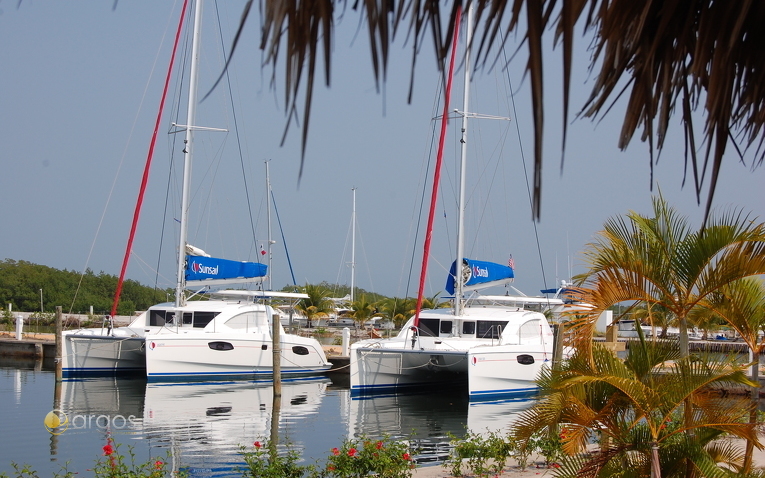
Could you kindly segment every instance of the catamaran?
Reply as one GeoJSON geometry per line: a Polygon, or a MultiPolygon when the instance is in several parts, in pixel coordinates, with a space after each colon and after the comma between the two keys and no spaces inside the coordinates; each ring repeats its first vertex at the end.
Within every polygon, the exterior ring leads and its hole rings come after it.
{"type": "MultiPolygon", "coordinates": [[[[262,282],[268,273],[268,265],[257,262],[243,262],[211,257],[200,249],[187,243],[192,159],[195,130],[216,130],[196,126],[197,82],[200,47],[202,4],[201,0],[195,2],[191,66],[186,125],[175,125],[173,133],[184,132],[184,159],[175,301],[152,306],[138,317],[127,327],[80,330],[65,333],[64,375],[76,375],[133,372],[146,373],[149,379],[169,379],[219,377],[237,378],[270,377],[273,372],[273,323],[275,316],[280,335],[282,373],[286,375],[310,375],[324,372],[331,367],[320,344],[314,339],[285,334],[279,323],[278,312],[270,305],[275,300],[294,301],[308,296],[304,294],[243,290],[221,291],[215,289],[232,284],[262,282]],[[195,296],[212,300],[189,300],[195,296]],[[187,288],[196,291],[187,297],[187,288]]],[[[120,285],[112,308],[116,309],[120,285]]],[[[123,274],[130,249],[129,240],[123,274]]]]}
{"type": "MultiPolygon", "coordinates": [[[[350,394],[355,397],[418,390],[432,390],[437,387],[465,389],[471,401],[526,396],[536,391],[536,380],[542,368],[552,361],[553,334],[546,318],[542,313],[525,309],[515,303],[517,298],[498,296],[467,296],[467,292],[508,283],[515,278],[512,265],[466,259],[463,252],[467,129],[468,109],[469,65],[469,48],[466,47],[464,99],[462,118],[461,155],[456,258],[448,275],[447,291],[453,295],[451,307],[419,311],[422,296],[439,172],[437,165],[421,277],[417,311],[407,322],[396,337],[385,339],[370,339],[352,343],[350,354],[350,394]]],[[[472,14],[468,11],[466,46],[471,44],[472,14]]],[[[447,88],[443,122],[448,114],[448,98],[450,84],[447,88]]],[[[452,69],[447,79],[451,82],[457,33],[452,50],[452,69]]],[[[439,145],[439,157],[443,149],[439,145]]]]}

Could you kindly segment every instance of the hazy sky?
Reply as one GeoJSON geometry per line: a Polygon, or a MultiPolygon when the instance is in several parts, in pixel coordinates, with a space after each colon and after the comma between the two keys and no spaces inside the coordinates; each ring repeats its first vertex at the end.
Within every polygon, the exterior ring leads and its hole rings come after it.
{"type": "MultiPolygon", "coordinates": [[[[409,282],[413,247],[419,257],[424,238],[415,235],[428,160],[434,158],[434,116],[440,113],[439,82],[429,42],[418,59],[413,103],[407,104],[411,50],[403,35],[395,42],[383,95],[376,92],[364,27],[358,29],[359,14],[349,9],[336,24],[330,89],[316,84],[303,177],[298,184],[302,116],[281,145],[285,122],[282,70],[277,70],[276,89],[270,88],[271,68],[261,68],[258,11],[254,9],[230,70],[230,85],[225,81],[198,107],[198,125],[229,129],[229,133],[198,133],[195,148],[193,197],[189,241],[213,255],[234,260],[254,260],[268,237],[265,209],[265,161],[270,159],[270,178],[297,284],[350,281],[352,188],[357,187],[356,286],[393,296],[414,295],[420,263],[416,257],[409,282]]],[[[3,199],[0,258],[23,260],[63,269],[119,274],[181,4],[168,1],[102,1],[0,1],[0,157],[3,199]]],[[[648,148],[637,136],[625,153],[616,148],[624,108],[622,100],[603,121],[571,120],[564,169],[560,170],[560,133],[561,125],[559,53],[550,47],[545,67],[546,109],[542,219],[535,227],[531,219],[524,164],[532,181],[533,144],[528,82],[523,82],[524,55],[513,60],[508,71],[483,69],[473,80],[470,111],[510,117],[511,121],[474,120],[470,123],[468,257],[505,263],[511,253],[516,263],[516,287],[530,295],[582,271],[578,255],[608,217],[632,210],[649,213],[651,199],[648,148]],[[510,84],[515,90],[515,113],[510,102],[510,84]]],[[[159,287],[173,287],[179,197],[177,168],[168,184],[171,157],[181,167],[180,135],[167,135],[171,121],[185,122],[185,93],[180,91],[180,69],[176,68],[163,120],[128,277],[153,286],[160,248],[159,287]]],[[[456,135],[460,122],[451,121],[427,292],[429,296],[443,290],[448,266],[454,257],[456,135]]],[[[222,67],[222,47],[229,49],[244,1],[228,1],[206,4],[199,92],[206,94],[222,67]]],[[[654,177],[668,201],[698,225],[704,209],[697,204],[690,176],[683,189],[683,132],[676,121],[654,177]]],[[[765,218],[762,167],[753,172],[730,153],[724,162],[715,202],[716,208],[739,207],[765,218]]],[[[586,70],[586,40],[581,40],[573,82],[573,112],[586,100],[593,77],[586,70]]],[[[291,283],[279,226],[272,214],[274,289],[291,283]]],[[[452,107],[462,109],[462,73],[456,77],[452,107]]]]}

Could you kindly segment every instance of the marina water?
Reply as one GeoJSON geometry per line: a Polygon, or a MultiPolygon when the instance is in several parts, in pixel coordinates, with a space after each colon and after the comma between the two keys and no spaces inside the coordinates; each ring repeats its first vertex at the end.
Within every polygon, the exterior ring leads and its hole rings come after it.
{"type": "Polygon", "coordinates": [[[119,452],[125,456],[131,448],[137,463],[161,459],[174,468],[186,470],[190,476],[242,476],[236,469],[244,464],[239,452],[242,445],[251,450],[253,442],[266,440],[276,430],[279,443],[299,451],[304,464],[323,463],[334,447],[339,447],[344,440],[365,436],[376,438],[385,436],[410,440],[417,451],[413,457],[424,466],[442,461],[448,452],[449,433],[461,438],[468,429],[474,432],[505,430],[518,414],[532,403],[527,400],[480,403],[468,403],[466,397],[447,393],[389,396],[358,400],[350,397],[346,374],[283,383],[282,400],[276,417],[271,382],[147,383],[144,378],[97,378],[63,382],[57,391],[53,372],[48,363],[2,359],[0,363],[0,397],[4,442],[0,449],[0,472],[13,473],[12,463],[31,466],[41,477],[63,472],[63,466],[70,471],[84,473],[93,467],[109,437],[119,444],[119,452]],[[69,423],[51,434],[44,424],[46,414],[58,409],[69,423]],[[273,419],[279,426],[272,431],[273,419]]]}

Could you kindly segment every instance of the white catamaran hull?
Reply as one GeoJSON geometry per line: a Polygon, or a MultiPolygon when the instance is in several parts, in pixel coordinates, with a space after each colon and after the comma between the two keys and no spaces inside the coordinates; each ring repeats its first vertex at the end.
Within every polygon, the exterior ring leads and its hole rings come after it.
{"type": "Polygon", "coordinates": [[[62,372],[64,377],[133,374],[145,374],[145,359],[144,336],[136,334],[128,334],[128,330],[113,331],[114,335],[107,335],[105,330],[102,334],[100,329],[83,329],[78,331],[66,332],[62,336],[63,342],[62,372]]]}
{"type": "Polygon", "coordinates": [[[430,390],[435,388],[464,389],[471,400],[487,400],[528,396],[536,391],[536,380],[542,370],[552,360],[552,333],[543,314],[516,309],[482,308],[467,308],[462,316],[454,316],[449,309],[423,311],[423,321],[432,324],[430,330],[420,326],[419,335],[412,341],[413,318],[409,321],[397,338],[359,341],[350,347],[351,396],[359,396],[394,393],[403,391],[430,390]],[[472,329],[474,324],[494,328],[497,332],[493,338],[483,338],[474,331],[471,337],[463,331],[472,329]]]}
{"type": "MultiPolygon", "coordinates": [[[[179,334],[161,334],[146,338],[146,373],[148,381],[269,378],[273,376],[273,353],[271,340],[268,334],[254,333],[250,334],[183,333],[179,334]]],[[[288,336],[289,338],[281,342],[282,353],[281,370],[283,376],[305,376],[323,373],[331,367],[316,340],[294,336],[288,336]]]]}

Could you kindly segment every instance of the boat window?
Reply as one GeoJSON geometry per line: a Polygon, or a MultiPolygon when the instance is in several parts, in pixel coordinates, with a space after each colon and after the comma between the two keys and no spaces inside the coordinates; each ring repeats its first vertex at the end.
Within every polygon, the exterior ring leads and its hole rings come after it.
{"type": "Polygon", "coordinates": [[[228,342],[218,341],[213,341],[215,342],[210,342],[208,343],[208,347],[213,350],[222,351],[234,350],[234,345],[228,342]]]}
{"type": "Polygon", "coordinates": [[[292,349],[293,353],[297,355],[309,355],[309,351],[306,347],[302,346],[293,346],[292,349]]]}
{"type": "Polygon", "coordinates": [[[464,321],[462,325],[462,334],[465,335],[474,335],[475,333],[475,325],[476,325],[474,321],[464,321]]]}
{"type": "Polygon", "coordinates": [[[452,321],[441,321],[440,326],[440,333],[443,334],[451,334],[453,326],[452,321]]]}
{"type": "Polygon", "coordinates": [[[233,316],[224,323],[228,327],[236,329],[253,329],[266,323],[264,311],[249,311],[233,316]]]}
{"type": "Polygon", "coordinates": [[[162,326],[166,324],[165,320],[166,310],[156,310],[152,309],[149,313],[150,314],[149,319],[149,326],[162,326]]]}
{"type": "Polygon", "coordinates": [[[540,328],[542,322],[538,319],[526,321],[519,329],[519,338],[522,343],[527,343],[529,339],[539,338],[541,333],[540,328]]]}
{"type": "Polygon", "coordinates": [[[185,325],[191,325],[193,321],[193,314],[189,312],[184,312],[183,315],[183,322],[181,322],[185,325]]]}
{"type": "Polygon", "coordinates": [[[480,338],[490,338],[495,339],[500,337],[502,331],[505,327],[509,321],[485,321],[479,320],[477,323],[477,331],[476,335],[480,338]]]}
{"type": "Polygon", "coordinates": [[[198,311],[193,313],[193,327],[199,328],[203,328],[219,314],[219,312],[198,311]]]}
{"type": "Polygon", "coordinates": [[[535,360],[533,356],[527,354],[517,355],[517,362],[520,364],[525,365],[529,365],[534,364],[535,360]]]}
{"type": "Polygon", "coordinates": [[[438,336],[439,325],[440,319],[422,319],[422,317],[419,321],[420,335],[425,336],[438,336]]]}

